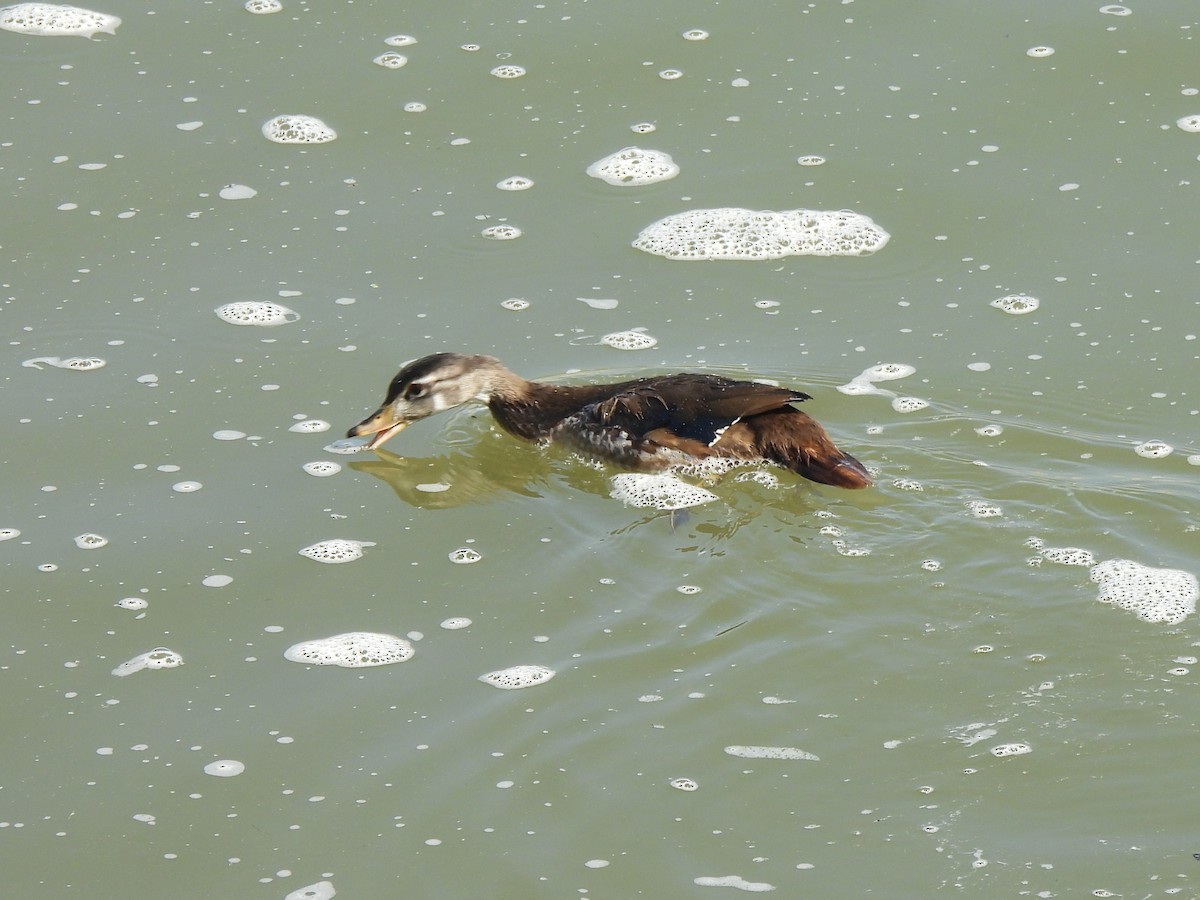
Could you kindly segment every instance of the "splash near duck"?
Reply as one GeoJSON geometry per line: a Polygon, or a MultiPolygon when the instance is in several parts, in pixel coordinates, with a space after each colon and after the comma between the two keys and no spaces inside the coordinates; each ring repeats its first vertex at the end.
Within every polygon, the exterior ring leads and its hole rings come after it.
{"type": "Polygon", "coordinates": [[[510,434],[528,441],[554,441],[633,470],[655,471],[712,458],[775,463],[815,482],[853,489],[870,487],[872,479],[859,461],[838,448],[820,424],[791,404],[811,399],[810,395],[789,388],[707,374],[692,373],[652,376],[608,384],[568,385],[527,381],[490,356],[438,353],[410,362],[392,379],[382,406],[347,432],[349,437],[371,436],[367,446],[376,449],[413,422],[475,400],[486,404],[499,425],[510,434]]]}

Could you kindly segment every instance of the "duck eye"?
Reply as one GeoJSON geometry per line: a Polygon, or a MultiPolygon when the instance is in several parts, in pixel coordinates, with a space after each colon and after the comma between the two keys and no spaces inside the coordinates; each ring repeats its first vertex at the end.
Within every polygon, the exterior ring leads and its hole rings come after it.
{"type": "Polygon", "coordinates": [[[427,394],[427,385],[423,383],[415,382],[409,384],[405,389],[403,393],[404,399],[409,400],[418,399],[427,394]]]}

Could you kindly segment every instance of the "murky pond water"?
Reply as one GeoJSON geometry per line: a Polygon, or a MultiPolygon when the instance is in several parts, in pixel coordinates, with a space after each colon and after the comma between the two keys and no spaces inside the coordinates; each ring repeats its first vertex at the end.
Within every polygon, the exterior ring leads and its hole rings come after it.
{"type": "Polygon", "coordinates": [[[1196,739],[1200,322],[1195,214],[1200,155],[1196,4],[858,2],[425,4],[292,2],[259,16],[238,5],[112,2],[97,10],[122,20],[93,38],[0,31],[5,80],[0,175],[9,194],[0,231],[3,413],[0,871],[12,896],[677,897],[775,889],[780,895],[1193,896],[1200,873],[1189,784],[1196,739]],[[323,449],[374,408],[402,362],[440,350],[494,354],[525,377],[601,380],[688,369],[775,380],[813,395],[804,407],[876,475],[872,490],[845,492],[779,473],[704,482],[717,499],[675,515],[614,500],[614,469],[515,440],[472,405],[412,426],[377,454],[340,455],[323,449]],[[731,260],[664,256],[632,243],[666,217],[719,224],[731,260]],[[852,211],[856,230],[835,246],[876,252],[811,255],[793,210],[852,211]],[[767,254],[766,220],[789,236],[767,254]]]}

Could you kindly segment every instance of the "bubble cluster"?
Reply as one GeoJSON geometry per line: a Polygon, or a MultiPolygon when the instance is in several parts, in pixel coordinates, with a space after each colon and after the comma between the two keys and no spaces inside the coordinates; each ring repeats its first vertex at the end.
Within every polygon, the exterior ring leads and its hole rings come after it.
{"type": "Polygon", "coordinates": [[[349,632],[324,638],[305,641],[293,645],[284,652],[284,658],[289,661],[311,665],[335,665],[348,668],[382,666],[406,661],[414,655],[415,651],[411,643],[404,639],[390,634],[367,632],[349,632]]]}
{"type": "Polygon", "coordinates": [[[112,674],[119,677],[124,677],[139,671],[146,669],[154,670],[178,667],[183,664],[183,658],[179,653],[164,647],[158,647],[124,662],[112,670],[112,674]]]}
{"type": "Polygon", "coordinates": [[[527,190],[535,185],[533,179],[523,176],[509,176],[496,184],[497,189],[508,191],[522,191],[527,190]]]}
{"type": "Polygon", "coordinates": [[[458,630],[466,628],[472,624],[472,620],[468,617],[451,617],[444,620],[440,623],[440,627],[446,630],[458,630]]]}
{"type": "Polygon", "coordinates": [[[247,0],[243,7],[250,13],[263,15],[277,13],[283,10],[283,6],[280,0],[247,0]]]}
{"type": "Polygon", "coordinates": [[[97,357],[68,357],[64,358],[47,356],[29,359],[22,362],[23,367],[39,369],[46,365],[71,371],[86,372],[105,367],[107,363],[104,359],[97,357]]]}
{"type": "Polygon", "coordinates": [[[630,130],[638,134],[645,134],[652,133],[657,130],[657,126],[653,123],[649,122],[643,122],[641,123],[636,123],[630,127],[630,130]]]}
{"type": "Polygon", "coordinates": [[[992,300],[989,305],[1006,313],[1014,315],[1023,315],[1036,311],[1040,305],[1040,300],[1035,297],[1023,294],[1011,294],[992,300]]]}
{"type": "Polygon", "coordinates": [[[1161,440],[1150,440],[1139,444],[1134,447],[1134,451],[1140,456],[1151,459],[1157,459],[1164,458],[1172,454],[1174,450],[1173,446],[1161,440]]]}
{"type": "Polygon", "coordinates": [[[388,69],[399,69],[404,67],[408,62],[408,57],[395,51],[387,51],[375,57],[372,61],[375,64],[388,69]]]}
{"type": "Polygon", "coordinates": [[[797,163],[802,166],[807,167],[813,167],[823,165],[828,161],[824,156],[810,154],[801,156],[797,158],[797,163]]]}
{"type": "Polygon", "coordinates": [[[363,548],[375,546],[375,542],[344,539],[332,539],[313,544],[298,551],[300,555],[319,562],[333,564],[349,562],[363,557],[363,548]]]}
{"type": "Polygon", "coordinates": [[[417,43],[417,39],[411,35],[401,34],[397,34],[384,39],[384,43],[390,46],[397,47],[413,45],[417,43]]]}
{"type": "Polygon", "coordinates": [[[990,751],[993,755],[999,758],[1014,756],[1025,755],[1032,752],[1032,748],[1029,744],[1021,742],[1011,742],[998,745],[991,748],[990,751]]]}
{"type": "Polygon", "coordinates": [[[497,78],[508,79],[513,79],[521,77],[526,74],[526,69],[520,65],[505,64],[496,67],[491,70],[490,74],[497,78]]]}
{"type": "Polygon", "coordinates": [[[907,413],[921,410],[930,407],[929,401],[923,399],[912,397],[897,397],[892,400],[891,405],[894,410],[901,413],[907,413]]]}
{"type": "Polygon", "coordinates": [[[128,597],[120,600],[114,605],[120,608],[133,611],[139,611],[147,609],[149,604],[144,598],[132,597],[128,597]]]}
{"type": "Polygon", "coordinates": [[[221,320],[230,324],[266,327],[272,327],[299,321],[300,315],[283,305],[267,301],[241,301],[226,304],[215,309],[214,312],[221,320]]]}
{"type": "Polygon", "coordinates": [[[1143,620],[1154,623],[1179,624],[1194,612],[1200,589],[1196,576],[1184,570],[1149,567],[1127,559],[1112,559],[1103,561],[1092,567],[1089,573],[1090,579],[1099,585],[1098,600],[1135,613],[1143,620]]]}
{"type": "Polygon", "coordinates": [[[321,433],[327,431],[332,427],[330,423],[324,420],[316,419],[303,419],[293,423],[289,428],[289,432],[300,433],[321,433]]]}
{"type": "Polygon", "coordinates": [[[781,746],[741,745],[731,745],[724,748],[726,754],[740,758],[749,759],[804,760],[819,761],[819,756],[795,747],[781,746]]]}
{"type": "Polygon", "coordinates": [[[342,470],[342,466],[334,461],[321,460],[303,464],[301,468],[305,472],[310,475],[317,477],[328,477],[337,474],[342,470]]]}
{"type": "Polygon", "coordinates": [[[680,170],[669,154],[662,151],[641,149],[634,145],[617,151],[589,165],[585,171],[588,175],[602,180],[611,185],[622,186],[640,186],[668,180],[677,176],[680,170]]]}
{"type": "Polygon", "coordinates": [[[988,518],[999,517],[1003,515],[1002,509],[998,505],[982,500],[972,500],[965,504],[969,514],[976,518],[988,518]]]}
{"type": "Polygon", "coordinates": [[[1063,565],[1076,566],[1092,566],[1096,563],[1092,552],[1082,548],[1072,547],[1063,547],[1059,548],[1044,548],[1039,551],[1041,556],[1047,561],[1063,565]]]}
{"type": "Polygon", "coordinates": [[[716,500],[717,496],[704,488],[685,482],[670,474],[652,473],[620,473],[612,477],[610,495],[628,506],[666,510],[676,510],[701,505],[716,500]]]}
{"type": "Polygon", "coordinates": [[[640,350],[649,349],[657,345],[658,340],[640,330],[630,330],[606,334],[602,337],[600,343],[618,350],[640,350]]]}
{"type": "Polygon", "coordinates": [[[1192,133],[1200,132],[1200,115],[1189,115],[1181,118],[1176,121],[1177,127],[1184,131],[1192,133]]]}
{"type": "Polygon", "coordinates": [[[491,685],[499,689],[510,690],[522,689],[544,683],[554,677],[556,672],[549,668],[539,665],[528,664],[515,666],[481,675],[478,680],[491,685]]]}
{"type": "Polygon", "coordinates": [[[74,540],[76,546],[82,549],[98,549],[108,545],[108,539],[98,534],[92,533],[85,533],[75,537],[74,540]]]}
{"type": "Polygon", "coordinates": [[[890,235],[867,216],[847,210],[823,211],[800,209],[788,211],[755,210],[728,207],[711,209],[697,209],[669,216],[645,228],[633,243],[634,248],[675,260],[741,260],[776,259],[796,255],[835,256],[864,256],[875,252],[887,244],[890,235]]]}
{"type": "Polygon", "coordinates": [[[851,395],[877,394],[890,396],[890,393],[874,386],[878,382],[901,379],[916,373],[915,367],[907,364],[888,363],[869,367],[846,384],[837,386],[837,391],[851,395]]]}
{"type": "Polygon", "coordinates": [[[482,555],[473,549],[464,547],[452,551],[449,555],[450,561],[456,564],[471,564],[477,562],[482,559],[482,555]]]}
{"type": "Polygon", "coordinates": [[[519,227],[511,225],[497,225],[485,227],[480,234],[486,239],[498,241],[513,240],[522,236],[523,232],[519,227]]]}
{"type": "Polygon", "coordinates": [[[519,312],[529,308],[530,302],[522,298],[508,298],[500,303],[501,307],[507,310],[519,312]]]}
{"type": "Polygon", "coordinates": [[[89,39],[98,33],[114,34],[121,21],[119,17],[73,6],[42,3],[20,3],[0,10],[0,30],[43,36],[81,36],[89,39]]]}
{"type": "Polygon", "coordinates": [[[292,144],[325,143],[336,139],[337,135],[335,131],[318,118],[307,115],[284,114],[274,117],[263,124],[262,133],[267,139],[277,143],[292,144]]]}
{"type": "Polygon", "coordinates": [[[693,779],[685,777],[678,777],[670,780],[669,785],[675,789],[687,792],[693,792],[699,789],[699,784],[693,779]]]}

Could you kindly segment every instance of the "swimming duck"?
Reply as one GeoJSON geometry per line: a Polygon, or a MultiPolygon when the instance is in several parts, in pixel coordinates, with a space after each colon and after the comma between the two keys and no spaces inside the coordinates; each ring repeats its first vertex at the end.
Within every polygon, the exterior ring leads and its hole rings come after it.
{"type": "Polygon", "coordinates": [[[870,487],[871,479],[861,462],[837,448],[821,424],[790,404],[812,398],[807,394],[788,388],[706,374],[657,375],[608,384],[570,385],[529,381],[508,370],[494,356],[435,353],[405,365],[391,381],[382,407],[348,431],[348,437],[371,435],[367,447],[376,448],[415,421],[477,399],[486,404],[502,429],[529,441],[554,441],[632,469],[652,471],[713,457],[774,462],[812,481],[848,488],[870,487]]]}

